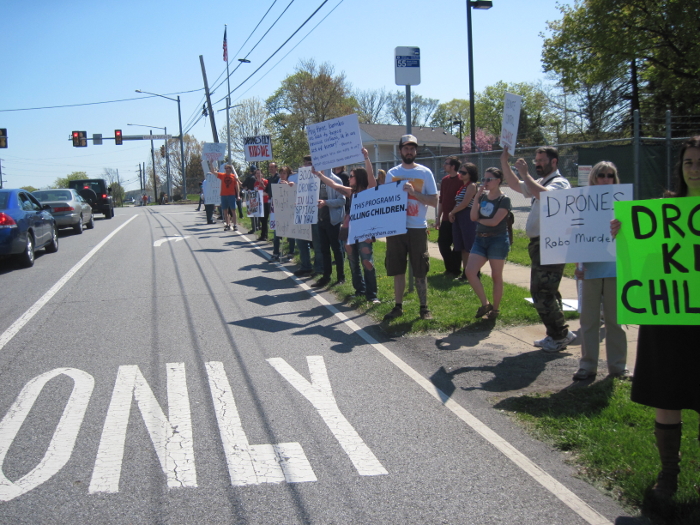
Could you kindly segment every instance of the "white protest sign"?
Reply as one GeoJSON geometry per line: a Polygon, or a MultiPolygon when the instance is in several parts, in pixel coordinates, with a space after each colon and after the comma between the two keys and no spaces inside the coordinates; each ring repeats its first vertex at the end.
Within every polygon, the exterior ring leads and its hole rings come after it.
{"type": "Polygon", "coordinates": [[[277,236],[312,241],[312,224],[295,225],[294,221],[294,215],[296,200],[296,193],[295,188],[285,184],[274,184],[272,187],[273,200],[275,208],[275,231],[277,236]]]}
{"type": "Polygon", "coordinates": [[[579,165],[577,170],[578,186],[585,186],[589,185],[589,175],[592,170],[592,166],[588,165],[579,165]]]}
{"type": "Polygon", "coordinates": [[[406,214],[408,198],[408,193],[403,190],[404,182],[389,183],[360,192],[353,197],[350,213],[350,221],[348,243],[352,244],[358,240],[363,240],[370,237],[381,238],[399,234],[406,233],[406,214]]]}
{"type": "Polygon", "coordinates": [[[633,187],[630,183],[622,185],[595,185],[569,189],[548,191],[540,193],[540,252],[542,264],[556,264],[580,262],[608,262],[616,260],[615,244],[610,233],[610,222],[614,217],[614,202],[633,200],[633,187]]]}
{"type": "Polygon", "coordinates": [[[314,168],[318,171],[365,161],[362,152],[362,143],[358,118],[357,114],[353,114],[312,125],[306,127],[307,138],[314,168]]]}
{"type": "Polygon", "coordinates": [[[271,230],[275,230],[276,228],[276,220],[274,204],[274,199],[270,199],[269,203],[270,205],[269,225],[269,229],[271,230]]]}
{"type": "Polygon", "coordinates": [[[523,97],[509,93],[505,93],[502,127],[500,141],[500,145],[505,148],[507,146],[511,155],[515,150],[522,98],[523,97]]]}
{"type": "Polygon", "coordinates": [[[244,140],[244,149],[245,159],[247,162],[272,160],[272,147],[270,135],[261,135],[263,136],[245,137],[244,140]]]}
{"type": "Polygon", "coordinates": [[[246,199],[247,217],[264,217],[263,194],[263,190],[250,190],[246,192],[246,199]]]}
{"type": "Polygon", "coordinates": [[[210,164],[213,164],[213,169],[218,169],[219,162],[224,160],[226,148],[226,144],[222,143],[204,143],[202,149],[202,162],[203,172],[206,173],[210,172],[210,164]]]}
{"type": "Polygon", "coordinates": [[[207,182],[205,186],[204,199],[206,204],[213,204],[219,207],[220,201],[221,180],[213,174],[205,172],[206,173],[205,178],[207,182]]]}
{"type": "Polygon", "coordinates": [[[316,224],[318,221],[318,205],[320,185],[320,181],[312,172],[312,167],[301,167],[298,171],[298,180],[294,187],[296,190],[296,201],[294,219],[294,224],[316,224]]]}

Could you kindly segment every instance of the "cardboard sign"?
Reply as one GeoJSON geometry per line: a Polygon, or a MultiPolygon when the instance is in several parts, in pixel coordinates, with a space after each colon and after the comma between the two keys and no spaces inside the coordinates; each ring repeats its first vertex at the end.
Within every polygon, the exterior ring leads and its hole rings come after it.
{"type": "Polygon", "coordinates": [[[247,162],[272,160],[272,145],[270,135],[261,135],[263,136],[247,137],[244,138],[244,149],[245,159],[247,162]]]}
{"type": "Polygon", "coordinates": [[[263,194],[263,190],[250,190],[245,192],[246,194],[246,199],[247,217],[264,217],[263,194]]]}
{"type": "Polygon", "coordinates": [[[350,213],[350,223],[348,240],[349,244],[372,237],[379,238],[406,233],[406,215],[408,199],[408,193],[403,190],[403,182],[393,184],[389,183],[360,192],[353,197],[350,213]]]}
{"type": "Polygon", "coordinates": [[[219,163],[225,159],[226,144],[222,143],[204,143],[202,149],[202,163],[203,173],[207,174],[211,171],[210,165],[213,165],[213,170],[218,170],[219,163]]]}
{"type": "Polygon", "coordinates": [[[298,176],[297,183],[293,186],[296,190],[296,200],[294,218],[294,224],[316,224],[318,221],[318,205],[320,185],[320,181],[312,172],[312,167],[301,167],[298,171],[298,176]]]}
{"type": "Polygon", "coordinates": [[[615,203],[615,217],[623,224],[616,239],[617,247],[617,272],[618,322],[623,324],[684,325],[700,325],[700,197],[671,198],[615,203]]]}
{"type": "Polygon", "coordinates": [[[349,164],[364,162],[364,157],[362,153],[362,144],[358,118],[357,114],[354,114],[311,125],[306,127],[307,138],[314,168],[319,171],[349,164]]]}
{"type": "Polygon", "coordinates": [[[542,264],[556,264],[586,262],[611,262],[616,260],[616,248],[610,232],[610,222],[614,217],[614,203],[633,199],[633,189],[631,184],[623,185],[599,185],[568,189],[548,191],[540,193],[540,252],[542,264]]]}
{"type": "Polygon", "coordinates": [[[273,184],[272,188],[273,200],[275,207],[275,232],[278,237],[284,237],[312,241],[312,224],[295,225],[294,220],[294,215],[296,200],[296,193],[295,188],[285,184],[273,184]]]}
{"type": "Polygon", "coordinates": [[[205,190],[204,199],[206,204],[213,204],[219,207],[220,203],[221,180],[213,174],[204,172],[206,173],[205,178],[207,182],[205,186],[205,190]]]}
{"type": "Polygon", "coordinates": [[[507,146],[511,155],[515,151],[521,106],[523,97],[505,92],[504,106],[501,135],[500,140],[500,145],[505,148],[507,146]]]}

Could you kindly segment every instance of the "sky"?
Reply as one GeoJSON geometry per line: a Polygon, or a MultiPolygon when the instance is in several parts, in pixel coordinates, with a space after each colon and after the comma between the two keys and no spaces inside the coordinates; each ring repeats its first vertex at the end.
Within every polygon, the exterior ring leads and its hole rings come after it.
{"type": "MultiPolygon", "coordinates": [[[[0,127],[8,130],[8,149],[0,149],[0,160],[4,188],[30,186],[45,188],[74,171],[84,171],[92,178],[100,178],[105,168],[117,169],[126,190],[138,190],[138,165],[150,159],[150,141],[125,141],[120,147],[105,139],[103,145],[74,148],[69,138],[74,129],[113,138],[115,129],[122,129],[124,136],[149,134],[163,134],[178,135],[177,102],[138,94],[137,89],[181,99],[183,129],[201,141],[213,141],[209,119],[199,119],[204,99],[201,55],[205,66],[218,130],[225,126],[226,68],[222,48],[225,25],[227,29],[232,106],[254,96],[266,100],[305,58],[330,63],[357,89],[406,90],[394,83],[394,48],[401,45],[421,48],[421,82],[411,92],[446,102],[455,98],[469,99],[466,0],[442,0],[435,2],[380,0],[266,0],[251,2],[208,0],[197,2],[174,0],[164,3],[123,0],[116,2],[79,2],[63,0],[5,1],[0,19],[3,50],[0,56],[0,127]],[[246,57],[251,63],[239,65],[238,58],[246,57]],[[292,35],[321,6],[316,13],[293,37],[292,35]],[[290,37],[289,42],[271,56],[290,37]]],[[[472,10],[475,92],[498,82],[550,82],[542,70],[541,53],[547,22],[562,18],[556,0],[494,0],[491,10],[472,10]]]]}

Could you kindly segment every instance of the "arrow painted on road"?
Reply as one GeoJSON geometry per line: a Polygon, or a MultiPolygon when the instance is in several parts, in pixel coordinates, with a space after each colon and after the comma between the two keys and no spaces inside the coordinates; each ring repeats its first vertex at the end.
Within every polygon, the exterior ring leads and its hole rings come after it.
{"type": "Polygon", "coordinates": [[[181,241],[190,237],[191,236],[168,236],[166,237],[158,240],[154,242],[154,247],[158,247],[164,243],[172,241],[176,242],[181,241]]]}

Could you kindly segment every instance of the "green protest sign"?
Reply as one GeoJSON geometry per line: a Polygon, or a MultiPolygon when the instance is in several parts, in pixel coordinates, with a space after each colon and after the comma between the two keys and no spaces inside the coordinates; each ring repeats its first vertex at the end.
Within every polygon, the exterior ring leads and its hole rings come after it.
{"type": "Polygon", "coordinates": [[[688,325],[700,325],[700,198],[694,197],[646,200],[640,201],[619,201],[614,204],[615,216],[623,224],[616,239],[617,257],[618,322],[627,324],[688,325]]]}

